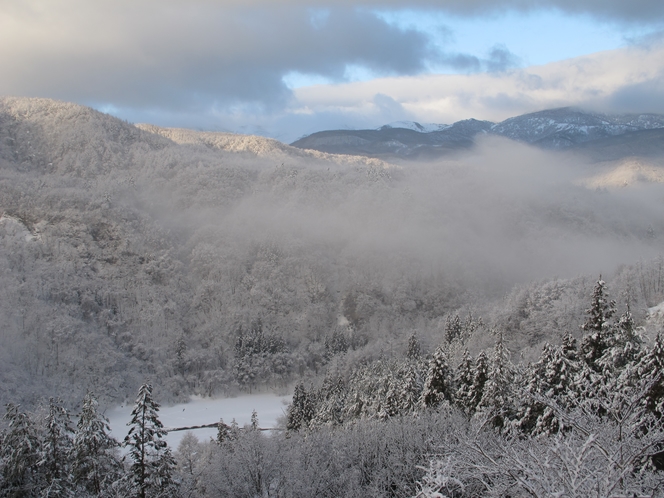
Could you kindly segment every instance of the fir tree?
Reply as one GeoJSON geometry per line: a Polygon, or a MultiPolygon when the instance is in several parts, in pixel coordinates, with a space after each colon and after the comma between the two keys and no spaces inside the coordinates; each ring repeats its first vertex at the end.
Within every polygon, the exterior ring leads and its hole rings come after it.
{"type": "Polygon", "coordinates": [[[339,425],[343,422],[346,409],[346,386],[342,377],[333,375],[329,375],[325,377],[322,384],[315,397],[315,415],[311,423],[313,426],[322,425],[339,425]]]}
{"type": "Polygon", "coordinates": [[[217,443],[222,444],[229,440],[229,433],[230,427],[224,423],[223,418],[221,418],[218,424],[218,430],[216,439],[217,443]]]}
{"type": "Polygon", "coordinates": [[[637,364],[642,351],[643,340],[637,332],[632,315],[628,306],[626,311],[622,314],[617,323],[612,327],[606,341],[606,348],[601,358],[599,359],[598,364],[605,374],[617,376],[626,367],[630,364],[637,364]]]}
{"type": "Polygon", "coordinates": [[[657,416],[660,420],[664,420],[664,339],[658,333],[653,344],[642,357],[637,367],[638,374],[641,378],[653,382],[644,397],[647,411],[657,416]]]}
{"type": "Polygon", "coordinates": [[[475,406],[472,401],[473,395],[474,363],[467,349],[464,352],[460,363],[456,370],[455,381],[457,388],[455,396],[455,402],[460,409],[469,416],[473,414],[475,406]]]}
{"type": "Polygon", "coordinates": [[[446,319],[445,332],[445,339],[448,344],[453,342],[456,338],[457,339],[461,338],[463,330],[460,317],[457,313],[453,318],[449,314],[446,319]]]}
{"type": "Polygon", "coordinates": [[[60,401],[51,397],[49,401],[48,412],[45,421],[44,437],[41,448],[40,459],[37,465],[41,468],[45,480],[43,493],[48,496],[74,496],[72,468],[71,464],[73,453],[73,440],[72,436],[74,432],[69,414],[60,401]]]}
{"type": "Polygon", "coordinates": [[[486,382],[481,400],[477,409],[486,414],[494,427],[501,429],[505,426],[508,420],[513,414],[513,406],[512,385],[514,378],[514,371],[508,356],[508,352],[504,344],[502,334],[500,334],[495,346],[492,360],[490,364],[486,382]]]}
{"type": "Polygon", "coordinates": [[[588,317],[581,328],[586,332],[581,347],[584,360],[592,370],[599,371],[601,367],[598,362],[605,352],[609,345],[609,331],[610,327],[609,320],[615,313],[615,301],[607,301],[607,294],[605,290],[606,283],[599,277],[594,289],[590,308],[586,310],[588,317]]]}
{"type": "Polygon", "coordinates": [[[582,367],[579,357],[575,338],[571,334],[566,333],[559,347],[554,348],[552,360],[548,365],[545,371],[545,380],[550,390],[544,394],[548,396],[555,396],[560,404],[568,408],[575,406],[574,397],[574,383],[582,367]]]}
{"type": "Polygon", "coordinates": [[[38,482],[37,464],[40,459],[40,437],[36,426],[28,414],[21,411],[18,405],[8,404],[3,419],[7,422],[8,427],[0,436],[0,468],[2,475],[0,482],[0,496],[14,497],[33,496],[37,494],[38,482]]]}
{"type": "Polygon", "coordinates": [[[108,419],[98,411],[98,403],[96,397],[89,391],[84,398],[82,410],[77,423],[77,428],[74,440],[74,482],[93,494],[98,495],[108,486],[120,477],[122,470],[121,463],[118,458],[117,451],[119,443],[109,435],[110,428],[108,419]]]}
{"type": "Polygon", "coordinates": [[[561,422],[551,407],[535,398],[546,398],[551,399],[561,406],[568,408],[574,404],[573,397],[574,382],[580,369],[576,351],[576,342],[570,334],[565,334],[562,345],[558,346],[545,345],[537,363],[527,369],[525,390],[528,396],[520,409],[517,418],[517,424],[522,431],[529,433],[552,435],[561,429],[561,422]]]}
{"type": "Polygon", "coordinates": [[[415,332],[413,332],[409,338],[408,345],[407,354],[407,358],[413,361],[419,360],[421,353],[421,346],[419,341],[415,332]]]}
{"type": "Polygon", "coordinates": [[[129,456],[132,461],[129,469],[132,492],[134,496],[139,498],[154,497],[164,497],[175,496],[175,484],[172,477],[173,470],[175,463],[167,444],[163,439],[166,433],[161,422],[158,417],[159,404],[154,401],[152,395],[152,385],[144,384],[140,389],[134,408],[131,414],[132,418],[128,425],[130,429],[122,445],[129,449],[129,456]]]}
{"type": "Polygon", "coordinates": [[[476,359],[473,374],[473,378],[471,388],[468,397],[468,409],[470,414],[475,413],[483,397],[485,388],[489,373],[489,361],[484,351],[481,351],[476,359]]]}
{"type": "Polygon", "coordinates": [[[421,397],[422,403],[425,407],[434,407],[441,403],[443,400],[452,401],[453,388],[452,383],[452,377],[445,352],[443,347],[439,346],[434,353],[433,357],[430,362],[421,397]]]}
{"type": "Polygon", "coordinates": [[[397,409],[398,413],[403,414],[415,411],[422,391],[422,383],[421,376],[416,366],[409,362],[399,368],[395,380],[398,388],[397,397],[397,409]]]}
{"type": "Polygon", "coordinates": [[[527,366],[525,378],[526,380],[525,391],[525,395],[518,410],[516,421],[516,426],[522,431],[529,434],[538,432],[538,426],[542,426],[542,420],[546,406],[536,399],[536,396],[547,396],[550,390],[550,387],[546,379],[548,366],[553,360],[553,349],[551,345],[546,343],[543,347],[539,360],[535,363],[527,366]]]}
{"type": "Polygon", "coordinates": [[[288,408],[287,414],[286,429],[289,431],[297,431],[304,428],[307,428],[314,415],[314,406],[310,395],[306,390],[303,384],[301,383],[296,385],[291,403],[288,408]]]}

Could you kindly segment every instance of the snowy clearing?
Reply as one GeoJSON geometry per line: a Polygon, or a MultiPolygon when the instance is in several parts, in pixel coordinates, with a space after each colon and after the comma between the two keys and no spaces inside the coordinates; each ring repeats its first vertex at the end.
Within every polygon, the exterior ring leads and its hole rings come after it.
{"type": "MultiPolygon", "coordinates": [[[[165,428],[173,428],[209,424],[218,422],[221,417],[229,425],[234,418],[240,427],[250,422],[252,411],[257,410],[260,428],[276,427],[277,419],[285,414],[287,405],[291,400],[291,396],[279,396],[272,394],[257,394],[228,398],[214,399],[197,397],[193,397],[189,403],[160,407],[159,416],[165,428]]],[[[126,424],[130,421],[133,405],[123,405],[106,411],[105,415],[109,418],[112,434],[117,440],[122,441],[128,432],[126,424]]],[[[176,450],[182,437],[189,431],[178,431],[167,434],[166,440],[173,451],[176,450]]],[[[196,429],[192,431],[200,441],[205,441],[211,438],[216,438],[217,428],[208,429],[196,429]]]]}

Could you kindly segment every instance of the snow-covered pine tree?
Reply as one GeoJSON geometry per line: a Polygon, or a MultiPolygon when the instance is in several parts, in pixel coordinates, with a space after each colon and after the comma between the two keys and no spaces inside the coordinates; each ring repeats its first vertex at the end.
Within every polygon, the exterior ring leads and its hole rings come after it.
{"type": "Polygon", "coordinates": [[[460,317],[457,313],[453,318],[449,314],[446,319],[445,330],[445,339],[447,343],[452,343],[456,339],[461,338],[463,330],[460,317]]]}
{"type": "Polygon", "coordinates": [[[574,383],[582,367],[581,361],[579,359],[576,340],[568,331],[563,337],[562,344],[558,347],[554,348],[553,353],[552,360],[545,371],[545,378],[550,390],[544,395],[556,397],[558,403],[567,408],[570,408],[575,405],[574,396],[574,383]]]}
{"type": "Polygon", "coordinates": [[[483,397],[485,388],[489,373],[489,361],[484,351],[482,351],[478,354],[473,371],[473,378],[470,391],[468,395],[468,407],[471,414],[475,413],[483,397]]]}
{"type": "Polygon", "coordinates": [[[60,497],[75,496],[72,460],[73,460],[73,437],[74,431],[69,414],[62,405],[62,401],[50,397],[39,461],[37,465],[40,470],[44,480],[42,494],[46,496],[55,496],[60,497]]]}
{"type": "Polygon", "coordinates": [[[314,397],[315,401],[315,415],[311,422],[312,426],[325,425],[339,425],[343,422],[345,413],[349,410],[346,409],[346,387],[343,377],[336,375],[327,375],[323,381],[322,385],[314,397]]]}
{"type": "Polygon", "coordinates": [[[415,332],[413,332],[409,338],[407,352],[406,357],[411,360],[416,361],[420,359],[421,353],[421,346],[419,341],[415,332]]]}
{"type": "Polygon", "coordinates": [[[664,420],[664,338],[658,333],[653,344],[642,357],[637,367],[638,374],[642,379],[646,379],[653,383],[644,396],[648,412],[656,415],[660,420],[664,420]]]}
{"type": "Polygon", "coordinates": [[[489,368],[487,379],[484,389],[483,395],[477,410],[483,412],[497,429],[502,429],[514,413],[513,400],[513,393],[514,369],[509,358],[508,351],[505,347],[502,334],[499,334],[489,368]]]}
{"type": "Polygon", "coordinates": [[[453,379],[445,351],[442,345],[436,349],[430,362],[421,397],[421,404],[426,407],[434,407],[440,404],[444,399],[452,403],[453,389],[453,379]]]}
{"type": "Polygon", "coordinates": [[[602,280],[601,275],[595,286],[592,297],[591,306],[586,312],[588,316],[585,323],[580,327],[586,332],[581,345],[581,350],[584,360],[590,368],[596,371],[600,371],[601,367],[598,362],[605,352],[609,345],[609,335],[610,325],[609,321],[615,313],[615,301],[609,301],[607,292],[605,291],[606,283],[602,280]]]}
{"type": "Polygon", "coordinates": [[[224,423],[223,418],[220,418],[218,425],[218,429],[216,441],[217,443],[222,444],[229,440],[229,431],[230,427],[224,423]]]}
{"type": "Polygon", "coordinates": [[[474,361],[466,348],[463,353],[461,361],[456,370],[455,375],[456,394],[454,395],[456,405],[465,413],[470,416],[474,413],[474,407],[472,401],[473,395],[474,361]]]}
{"type": "Polygon", "coordinates": [[[126,425],[131,426],[122,446],[128,448],[131,461],[129,478],[132,493],[136,498],[170,497],[176,495],[176,486],[172,477],[175,461],[166,442],[163,438],[166,434],[162,424],[158,417],[159,404],[155,402],[152,396],[152,387],[149,383],[141,386],[132,414],[131,421],[126,425]]]}
{"type": "Polygon", "coordinates": [[[0,434],[0,472],[2,477],[0,481],[0,496],[14,497],[31,496],[37,495],[38,481],[38,474],[36,470],[40,452],[40,437],[36,426],[28,414],[21,411],[19,406],[10,403],[6,407],[6,412],[3,418],[8,424],[7,429],[0,434]]]}
{"type": "Polygon", "coordinates": [[[123,469],[118,456],[119,443],[109,435],[110,428],[108,419],[98,411],[98,402],[93,393],[88,392],[84,398],[82,410],[77,423],[77,427],[74,439],[74,482],[92,494],[98,495],[113,482],[120,478],[123,469]]]}
{"type": "Polygon", "coordinates": [[[538,398],[548,398],[564,408],[569,408],[575,404],[574,397],[574,382],[581,367],[577,358],[576,341],[568,332],[563,338],[562,344],[558,346],[545,345],[538,361],[527,370],[525,388],[528,398],[522,406],[517,417],[519,428],[527,433],[552,435],[561,429],[561,422],[555,414],[551,407],[541,402],[538,398]]]}
{"type": "Polygon", "coordinates": [[[298,383],[294,390],[292,401],[288,408],[286,426],[287,431],[297,431],[304,428],[307,428],[314,415],[314,410],[313,401],[310,395],[306,390],[303,383],[298,383]]]}
{"type": "MultiPolygon", "coordinates": [[[[553,360],[555,348],[546,342],[537,362],[526,367],[525,382],[524,390],[525,394],[520,401],[520,405],[517,410],[515,425],[522,431],[528,434],[534,433],[537,434],[542,425],[546,425],[547,429],[551,429],[548,424],[543,424],[543,417],[547,407],[536,398],[542,396],[548,396],[552,395],[552,390],[547,378],[547,371],[553,360]]],[[[555,432],[558,429],[554,430],[544,430],[545,433],[555,432]]]]}
{"type": "Polygon", "coordinates": [[[250,394],[257,382],[263,369],[265,361],[264,348],[264,337],[261,320],[253,324],[249,332],[244,333],[240,326],[234,347],[234,354],[235,358],[234,371],[235,377],[238,383],[243,387],[249,387],[250,394]]]}
{"type": "Polygon", "coordinates": [[[612,327],[607,335],[607,347],[598,363],[605,375],[618,376],[625,367],[637,364],[642,353],[643,340],[636,329],[632,315],[629,306],[612,327]]]}
{"type": "Polygon", "coordinates": [[[396,377],[396,381],[398,388],[397,403],[398,413],[403,414],[412,412],[417,409],[422,390],[422,384],[421,375],[418,371],[417,365],[412,362],[407,362],[398,369],[396,377]]]}

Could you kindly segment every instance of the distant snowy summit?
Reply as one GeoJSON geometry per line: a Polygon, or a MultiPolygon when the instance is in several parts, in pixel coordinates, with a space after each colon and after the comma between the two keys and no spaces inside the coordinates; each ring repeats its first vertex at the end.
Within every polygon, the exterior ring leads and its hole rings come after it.
{"type": "Polygon", "coordinates": [[[378,128],[376,130],[390,129],[394,128],[407,129],[422,133],[428,133],[437,131],[441,131],[445,129],[450,127],[452,125],[430,123],[426,123],[422,124],[414,121],[394,121],[396,122],[389,123],[378,128]]]}
{"type": "Polygon", "coordinates": [[[664,130],[664,116],[656,114],[634,114],[608,115],[567,107],[526,114],[511,118],[499,123],[470,119],[457,122],[450,125],[429,123],[423,124],[412,121],[396,121],[372,130],[334,130],[318,132],[302,138],[293,143],[295,147],[318,150],[322,152],[372,156],[377,157],[430,158],[473,147],[478,135],[492,134],[546,149],[562,150],[576,147],[593,142],[604,147],[615,137],[622,136],[622,149],[629,150],[629,140],[635,141],[642,145],[644,141],[657,141],[661,133],[640,134],[649,130],[664,130]]]}

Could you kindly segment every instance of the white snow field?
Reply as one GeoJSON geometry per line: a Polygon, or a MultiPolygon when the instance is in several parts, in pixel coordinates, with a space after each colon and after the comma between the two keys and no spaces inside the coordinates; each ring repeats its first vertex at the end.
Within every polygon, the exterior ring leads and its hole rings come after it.
{"type": "MultiPolygon", "coordinates": [[[[260,428],[275,427],[278,418],[285,415],[287,405],[291,400],[291,395],[279,396],[269,393],[248,395],[231,398],[210,399],[210,398],[193,397],[189,403],[160,407],[158,415],[165,428],[173,428],[209,424],[218,422],[222,418],[228,425],[234,418],[240,427],[250,422],[252,411],[256,409],[260,428]]],[[[107,410],[105,414],[109,419],[113,437],[122,442],[129,429],[126,424],[130,421],[133,405],[129,404],[107,410]]],[[[182,438],[188,431],[169,432],[165,438],[173,452],[176,450],[182,438]]],[[[217,428],[191,430],[200,441],[206,441],[211,438],[216,438],[217,428]]]]}

